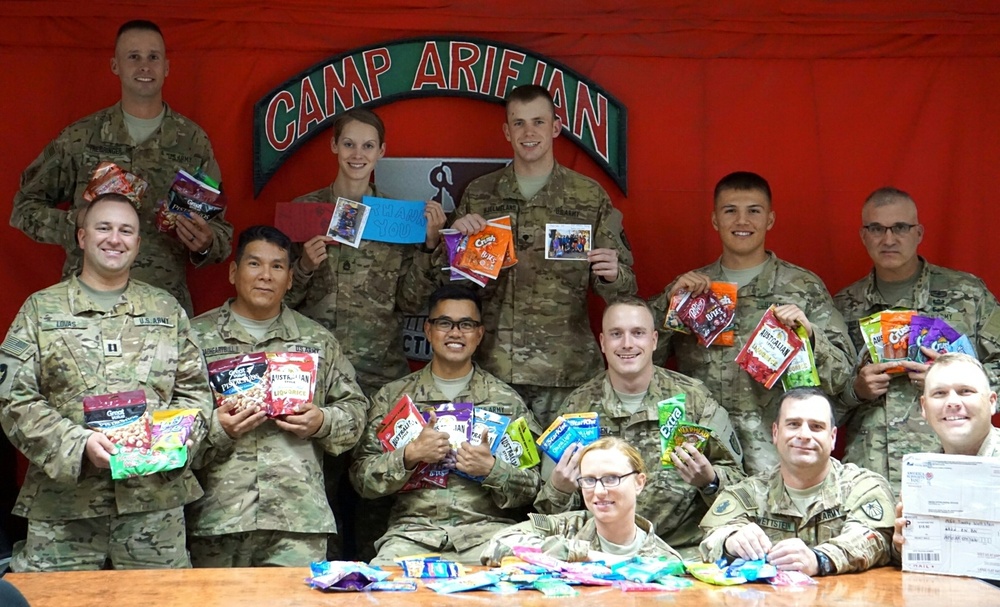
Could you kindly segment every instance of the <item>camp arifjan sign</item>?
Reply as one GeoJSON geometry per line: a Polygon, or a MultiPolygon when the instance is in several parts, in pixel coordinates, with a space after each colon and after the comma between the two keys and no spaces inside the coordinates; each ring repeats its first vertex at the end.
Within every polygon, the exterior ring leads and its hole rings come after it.
{"type": "Polygon", "coordinates": [[[272,90],[254,105],[254,190],[256,196],[274,173],[302,144],[331,125],[335,115],[356,107],[372,107],[409,98],[443,96],[463,96],[501,104],[511,89],[523,84],[538,84],[550,90],[563,126],[563,135],[584,149],[614,180],[626,193],[626,109],[620,102],[596,84],[564,65],[521,48],[486,40],[461,38],[421,38],[396,41],[343,53],[317,64],[272,90]]]}

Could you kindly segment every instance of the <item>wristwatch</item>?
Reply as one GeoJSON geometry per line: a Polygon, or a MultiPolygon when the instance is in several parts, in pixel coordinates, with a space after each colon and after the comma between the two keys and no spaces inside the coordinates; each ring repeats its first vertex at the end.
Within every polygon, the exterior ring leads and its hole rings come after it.
{"type": "Polygon", "coordinates": [[[700,492],[707,497],[710,497],[714,495],[719,491],[720,485],[719,478],[717,474],[716,474],[713,480],[708,484],[703,487],[699,488],[700,492]]]}
{"type": "Polygon", "coordinates": [[[821,551],[813,548],[812,550],[816,556],[818,569],[817,574],[819,576],[827,576],[836,573],[831,559],[826,554],[821,551]]]}

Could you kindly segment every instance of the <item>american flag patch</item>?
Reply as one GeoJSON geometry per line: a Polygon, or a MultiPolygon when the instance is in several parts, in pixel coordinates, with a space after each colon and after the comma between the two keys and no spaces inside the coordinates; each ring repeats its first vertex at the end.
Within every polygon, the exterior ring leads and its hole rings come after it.
{"type": "Polygon", "coordinates": [[[12,335],[8,335],[0,345],[0,351],[2,351],[19,358],[29,349],[30,345],[29,343],[12,335]]]}

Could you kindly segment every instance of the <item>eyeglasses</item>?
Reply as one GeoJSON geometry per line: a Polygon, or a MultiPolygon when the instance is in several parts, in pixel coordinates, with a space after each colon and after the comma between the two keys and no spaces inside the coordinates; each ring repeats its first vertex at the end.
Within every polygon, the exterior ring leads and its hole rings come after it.
{"type": "Polygon", "coordinates": [[[899,222],[889,226],[881,225],[883,224],[873,223],[862,226],[865,231],[870,235],[876,237],[884,236],[887,232],[891,231],[894,236],[902,236],[908,234],[912,228],[920,226],[917,224],[911,224],[899,222]]]}
{"type": "Polygon", "coordinates": [[[595,488],[599,481],[605,489],[618,486],[624,478],[638,473],[638,471],[633,471],[624,475],[607,475],[599,478],[595,477],[577,477],[577,483],[580,488],[591,489],[595,488]]]}
{"type": "Polygon", "coordinates": [[[484,324],[482,322],[467,318],[464,318],[457,321],[447,317],[429,318],[428,321],[436,330],[443,332],[448,332],[457,327],[461,333],[471,333],[484,324]]]}

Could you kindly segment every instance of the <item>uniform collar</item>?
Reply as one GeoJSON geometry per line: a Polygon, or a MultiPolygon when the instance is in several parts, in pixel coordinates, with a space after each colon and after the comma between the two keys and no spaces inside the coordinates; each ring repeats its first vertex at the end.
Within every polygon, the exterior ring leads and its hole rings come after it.
{"type": "MultiPolygon", "coordinates": [[[[231,298],[221,306],[216,323],[216,330],[223,340],[232,340],[246,344],[255,345],[258,341],[248,333],[238,321],[231,310],[231,306],[235,298],[231,298]]],[[[266,342],[275,339],[282,341],[293,341],[298,339],[301,335],[292,310],[282,303],[279,315],[269,328],[267,333],[260,342],[266,342]]]]}
{"type": "MultiPolygon", "coordinates": [[[[514,170],[513,161],[504,168],[497,185],[497,191],[502,199],[513,199],[527,202],[520,190],[514,170]]],[[[538,197],[546,193],[556,191],[560,191],[563,187],[567,173],[567,169],[563,167],[556,161],[554,161],[552,172],[548,181],[543,187],[534,197],[538,197]]],[[[543,196],[544,199],[549,196],[543,196]]]]}
{"type": "Polygon", "coordinates": [[[130,279],[122,296],[124,302],[120,300],[111,310],[106,312],[101,308],[89,297],[80,284],[79,275],[72,275],[68,282],[69,311],[74,317],[87,312],[92,312],[107,316],[115,316],[123,313],[132,316],[144,316],[147,312],[147,302],[142,298],[138,296],[135,285],[136,281],[130,279]]]}
{"type": "MultiPolygon", "coordinates": [[[[842,466],[839,461],[831,457],[830,461],[831,465],[828,473],[821,485],[817,500],[809,506],[808,511],[814,513],[837,508],[840,504],[839,491],[839,482],[842,466]]],[[[774,513],[797,517],[807,520],[811,518],[812,514],[801,514],[786,490],[780,470],[780,463],[773,468],[768,491],[768,504],[775,504],[774,513]]]]}
{"type": "MultiPolygon", "coordinates": [[[[151,137],[136,148],[155,140],[159,148],[169,148],[174,146],[177,142],[179,130],[175,114],[167,103],[163,101],[164,109],[164,115],[162,123],[156,133],[157,137],[151,137]]],[[[121,100],[113,108],[110,119],[109,127],[106,133],[102,133],[103,139],[124,142],[130,141],[130,136],[126,125],[121,100]]]]}
{"type": "Polygon", "coordinates": [[[648,420],[659,421],[658,409],[655,405],[661,401],[677,394],[667,393],[662,390],[662,379],[667,373],[662,369],[654,366],[654,372],[642,404],[654,406],[645,406],[634,414],[630,414],[626,409],[615,391],[607,371],[603,371],[602,392],[602,401],[601,405],[609,417],[614,418],[633,417],[638,416],[643,419],[648,420]]]}
{"type": "MultiPolygon", "coordinates": [[[[766,259],[760,273],[748,284],[739,289],[738,296],[746,296],[750,295],[767,298],[777,292],[777,271],[778,267],[776,255],[771,250],[766,250],[766,259]]],[[[720,258],[706,269],[708,276],[714,281],[726,281],[726,279],[720,258]]]]}
{"type": "MultiPolygon", "coordinates": [[[[908,301],[904,299],[898,304],[902,307],[908,307],[914,309],[925,309],[928,305],[929,299],[930,265],[923,257],[917,256],[921,263],[920,275],[913,288],[912,300],[908,301]]],[[[868,276],[864,289],[864,296],[866,302],[887,307],[891,305],[886,302],[878,289],[875,268],[873,267],[868,276]]]]}

